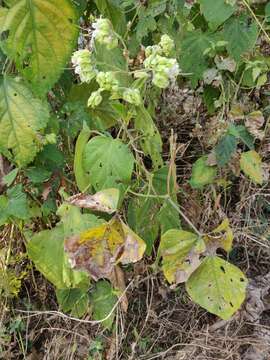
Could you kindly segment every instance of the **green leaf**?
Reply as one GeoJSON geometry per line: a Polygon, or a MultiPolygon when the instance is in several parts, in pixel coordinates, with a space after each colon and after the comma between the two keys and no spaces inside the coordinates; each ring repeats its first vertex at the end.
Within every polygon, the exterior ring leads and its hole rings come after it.
{"type": "Polygon", "coordinates": [[[42,231],[34,235],[28,243],[27,246],[27,252],[30,259],[34,262],[35,266],[55,287],[60,289],[72,287],[77,287],[81,283],[89,282],[87,274],[79,271],[73,270],[71,268],[64,252],[64,228],[62,224],[50,230],[42,231]]]}
{"type": "Polygon", "coordinates": [[[254,150],[250,150],[250,151],[242,153],[241,155],[240,162],[240,167],[244,174],[248,176],[255,184],[260,184],[260,186],[263,182],[263,176],[262,161],[260,155],[254,150]]]}
{"type": "Polygon", "coordinates": [[[119,4],[120,3],[113,0],[95,0],[98,9],[102,15],[110,20],[116,33],[120,34],[121,36],[125,35],[126,27],[126,20],[125,13],[119,4]]]}
{"type": "Polygon", "coordinates": [[[89,173],[91,184],[97,192],[99,190],[111,188],[117,188],[121,191],[124,191],[130,182],[134,164],[134,158],[127,145],[126,145],[118,139],[112,139],[111,137],[101,136],[96,136],[87,143],[84,150],[83,159],[83,165],[84,171],[89,173]]]}
{"type": "Polygon", "coordinates": [[[84,149],[89,139],[91,133],[90,130],[86,124],[84,123],[81,131],[77,139],[76,143],[74,161],[74,171],[76,182],[77,185],[80,191],[83,192],[87,189],[90,183],[90,175],[86,172],[84,170],[82,162],[83,157],[84,149]]]}
{"type": "Polygon", "coordinates": [[[76,26],[77,18],[76,10],[68,0],[21,0],[19,1],[9,1],[10,5],[5,17],[3,17],[0,26],[1,32],[8,31],[8,35],[1,45],[4,51],[10,59],[14,60],[21,74],[32,83],[34,91],[41,95],[44,94],[52,87],[59,77],[69,59],[78,34],[78,27],[76,26]]]}
{"type": "Polygon", "coordinates": [[[240,140],[250,149],[254,149],[254,140],[253,136],[249,133],[245,126],[241,125],[236,125],[238,126],[232,125],[230,125],[228,129],[228,133],[234,136],[240,140]]]}
{"type": "Polygon", "coordinates": [[[33,184],[42,184],[50,179],[52,172],[48,171],[49,170],[42,168],[44,167],[29,167],[25,172],[26,175],[33,184]]]}
{"type": "Polygon", "coordinates": [[[15,168],[6,175],[3,178],[3,183],[9,187],[15,180],[19,171],[19,169],[17,168],[15,168]]]}
{"type": "Polygon", "coordinates": [[[205,248],[200,246],[201,240],[200,242],[197,235],[183,230],[171,229],[161,236],[161,240],[159,248],[159,254],[162,258],[162,269],[165,276],[169,283],[181,283],[186,281],[190,275],[200,264],[199,255],[205,248]]]}
{"type": "Polygon", "coordinates": [[[216,88],[209,85],[206,85],[204,88],[203,96],[203,100],[205,104],[207,107],[208,112],[210,115],[214,114],[215,110],[216,110],[215,105],[215,101],[219,99],[220,93],[219,89],[216,88]]]}
{"type": "Polygon", "coordinates": [[[160,207],[158,199],[150,198],[138,197],[133,199],[129,202],[128,211],[128,223],[132,230],[140,236],[145,242],[147,246],[146,250],[146,254],[150,256],[152,249],[153,245],[158,236],[159,226],[157,215],[160,207]]]}
{"type": "Polygon", "coordinates": [[[145,16],[141,15],[139,18],[138,25],[137,23],[136,30],[136,38],[138,42],[141,42],[144,37],[145,37],[151,32],[155,31],[157,27],[157,24],[155,20],[152,16],[145,16]]]}
{"type": "Polygon", "coordinates": [[[71,316],[75,316],[75,317],[79,318],[83,317],[86,313],[88,309],[89,305],[89,298],[88,294],[85,289],[75,288],[71,288],[67,289],[57,289],[56,292],[57,300],[59,304],[62,311],[66,313],[71,313],[71,316]]]}
{"type": "Polygon", "coordinates": [[[234,17],[230,19],[225,23],[223,33],[224,31],[224,39],[228,42],[227,49],[230,55],[237,61],[239,61],[244,53],[251,51],[255,45],[257,39],[258,33],[257,25],[254,21],[250,21],[249,17],[245,15],[234,17]]]}
{"type": "MultiPolygon", "coordinates": [[[[111,312],[117,301],[117,296],[114,294],[113,289],[109,282],[104,280],[102,280],[97,282],[96,286],[90,298],[91,303],[93,310],[93,318],[98,321],[106,318],[111,312]]],[[[108,318],[102,322],[103,327],[111,330],[115,315],[114,311],[108,318]]]]}
{"type": "Polygon", "coordinates": [[[135,119],[135,129],[139,131],[141,136],[140,145],[145,154],[150,156],[153,163],[154,170],[163,165],[163,161],[161,156],[162,148],[162,140],[159,132],[152,118],[147,110],[143,106],[138,108],[137,109],[137,115],[135,119]]]}
{"type": "Polygon", "coordinates": [[[214,149],[217,161],[217,164],[221,167],[225,166],[230,160],[232,156],[235,152],[237,148],[237,141],[234,135],[226,134],[219,142],[214,149]]]}
{"type": "Polygon", "coordinates": [[[181,228],[181,224],[180,220],[179,213],[173,205],[167,200],[165,200],[158,214],[158,220],[160,225],[161,231],[161,235],[168,231],[168,230],[177,228],[181,228]]]}
{"type": "Polygon", "coordinates": [[[7,223],[8,221],[8,215],[6,211],[6,209],[8,205],[8,200],[6,196],[2,195],[0,195],[0,227],[7,223]]]}
{"type": "Polygon", "coordinates": [[[190,181],[191,186],[196,189],[201,189],[206,185],[211,184],[214,182],[215,178],[217,175],[217,167],[215,166],[211,166],[207,165],[207,155],[203,156],[196,161],[193,165],[192,170],[192,175],[190,181]]]}
{"type": "Polygon", "coordinates": [[[8,203],[7,205],[6,212],[9,216],[25,220],[29,218],[29,208],[26,195],[22,190],[22,186],[23,185],[19,184],[7,190],[8,203]]]}
{"type": "Polygon", "coordinates": [[[208,68],[208,62],[206,57],[204,53],[211,45],[211,37],[208,33],[203,33],[200,31],[193,31],[187,33],[182,42],[181,52],[180,57],[180,66],[183,72],[190,74],[192,86],[195,87],[197,84],[198,80],[202,79],[204,71],[208,68]]]}
{"type": "Polygon", "coordinates": [[[30,90],[21,82],[15,78],[8,77],[4,77],[1,83],[0,88],[0,151],[7,150],[12,150],[16,163],[20,166],[26,165],[32,161],[42,145],[41,137],[39,132],[45,128],[49,119],[49,110],[46,103],[34,97],[30,90]]]}
{"type": "Polygon", "coordinates": [[[225,21],[234,13],[235,9],[236,8],[227,2],[229,1],[223,0],[200,0],[201,10],[201,11],[209,24],[210,28],[214,30],[225,21]]]}
{"type": "Polygon", "coordinates": [[[210,256],[205,258],[203,262],[192,275],[191,275],[186,284],[186,288],[193,301],[197,303],[208,311],[221,317],[222,319],[227,320],[239,309],[245,298],[247,281],[240,269],[216,256],[210,256]]]}
{"type": "Polygon", "coordinates": [[[265,17],[267,22],[270,22],[270,3],[268,2],[265,7],[265,17]]]}
{"type": "Polygon", "coordinates": [[[51,230],[42,231],[34,235],[27,244],[27,252],[29,257],[34,263],[36,268],[52,283],[59,289],[76,288],[87,289],[89,284],[89,276],[84,272],[71,269],[68,258],[64,251],[64,242],[65,238],[72,236],[90,228],[100,225],[103,222],[93,215],[87,214],[81,214],[79,209],[70,205],[64,204],[58,209],[58,215],[62,218],[61,223],[51,230]]]}

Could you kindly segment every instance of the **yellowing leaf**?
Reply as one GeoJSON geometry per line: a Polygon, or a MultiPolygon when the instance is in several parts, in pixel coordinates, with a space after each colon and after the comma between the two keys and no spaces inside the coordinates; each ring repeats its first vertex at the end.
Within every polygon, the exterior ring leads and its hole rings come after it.
{"type": "Polygon", "coordinates": [[[180,283],[185,282],[193,271],[200,265],[199,254],[203,252],[205,248],[203,241],[196,235],[192,233],[182,230],[172,229],[167,231],[163,236],[162,234],[159,250],[159,254],[162,258],[162,269],[165,276],[169,283],[180,283]]]}
{"type": "Polygon", "coordinates": [[[213,183],[214,180],[217,174],[217,170],[216,166],[211,166],[207,165],[207,156],[203,156],[197,160],[193,165],[192,170],[192,175],[190,181],[191,186],[196,189],[201,189],[205,185],[213,183]]]}
{"type": "Polygon", "coordinates": [[[126,225],[120,220],[113,218],[111,221],[102,225],[83,232],[80,234],[67,238],[65,242],[65,250],[68,254],[71,262],[74,268],[88,271],[94,280],[105,278],[111,279],[116,264],[120,262],[124,264],[135,262],[141,259],[144,253],[146,245],[142,239],[137,235],[126,225]]]}
{"type": "Polygon", "coordinates": [[[211,242],[214,242],[215,249],[217,249],[219,247],[223,248],[227,252],[231,250],[232,246],[233,238],[233,232],[230,226],[228,218],[225,218],[219,226],[213,230],[214,235],[215,234],[222,233],[224,232],[219,238],[211,239],[211,242]]]}
{"type": "Polygon", "coordinates": [[[78,28],[76,27],[77,15],[74,7],[69,0],[20,0],[16,1],[8,1],[9,9],[3,13],[2,9],[0,18],[1,22],[0,27],[1,32],[8,31],[6,36],[1,45],[4,51],[10,59],[14,60],[20,72],[25,78],[31,82],[34,88],[39,94],[43,94],[51,88],[59,77],[70,57],[78,32],[78,28]]]}
{"type": "Polygon", "coordinates": [[[262,161],[260,155],[254,150],[250,150],[252,151],[245,152],[241,154],[240,165],[241,169],[254,183],[258,184],[262,184],[263,182],[263,176],[262,161]]]}
{"type": "Polygon", "coordinates": [[[11,150],[18,165],[22,166],[26,165],[32,161],[38,151],[42,146],[42,139],[39,132],[45,128],[49,119],[49,110],[46,103],[34,97],[29,88],[15,78],[5,76],[0,85],[0,150],[11,150]]]}
{"type": "Polygon", "coordinates": [[[105,212],[110,214],[114,213],[117,209],[119,198],[119,190],[114,188],[106,189],[99,192],[93,195],[87,195],[82,193],[74,195],[67,200],[70,204],[81,208],[87,208],[92,210],[97,211],[105,212]]]}
{"type": "Polygon", "coordinates": [[[219,316],[220,317],[225,320],[229,319],[239,308],[244,301],[247,283],[247,281],[243,273],[235,266],[216,256],[210,256],[205,258],[201,265],[195,270],[186,283],[186,288],[193,301],[197,303],[208,311],[219,316]]]}

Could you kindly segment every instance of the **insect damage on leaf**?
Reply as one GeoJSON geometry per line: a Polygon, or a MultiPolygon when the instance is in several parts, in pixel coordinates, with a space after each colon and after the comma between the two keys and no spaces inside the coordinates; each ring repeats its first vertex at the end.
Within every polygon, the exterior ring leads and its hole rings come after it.
{"type": "Polygon", "coordinates": [[[76,235],[70,237],[65,240],[65,250],[68,255],[73,268],[88,271],[91,276],[94,280],[98,280],[102,278],[106,278],[111,279],[115,266],[119,263],[126,264],[135,262],[141,259],[145,251],[146,245],[142,239],[131,230],[128,226],[123,223],[121,219],[113,218],[111,221],[76,235]]]}
{"type": "Polygon", "coordinates": [[[90,209],[96,211],[104,212],[110,214],[116,212],[119,199],[119,190],[114,188],[108,189],[98,192],[93,195],[89,195],[81,193],[75,195],[67,199],[67,202],[75,206],[82,208],[90,209]]]}

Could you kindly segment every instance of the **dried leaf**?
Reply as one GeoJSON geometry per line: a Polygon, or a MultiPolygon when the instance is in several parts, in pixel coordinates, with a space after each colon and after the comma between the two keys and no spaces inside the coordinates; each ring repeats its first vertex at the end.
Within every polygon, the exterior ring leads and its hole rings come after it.
{"type": "Polygon", "coordinates": [[[245,123],[245,125],[248,130],[254,137],[260,139],[261,141],[264,137],[264,131],[259,129],[263,126],[263,125],[265,121],[264,117],[261,111],[255,111],[247,115],[245,123]]]}
{"type": "Polygon", "coordinates": [[[81,193],[75,195],[66,200],[67,202],[77,207],[91,209],[91,210],[105,212],[110,214],[114,213],[117,209],[119,198],[120,192],[119,194],[119,189],[113,188],[109,189],[105,189],[93,195],[89,195],[81,193]]]}
{"type": "Polygon", "coordinates": [[[124,264],[135,262],[141,259],[144,253],[146,245],[142,239],[137,235],[126,225],[119,219],[114,218],[109,222],[68,238],[65,242],[65,250],[68,254],[72,265],[75,269],[82,269],[88,271],[94,280],[105,278],[110,279],[114,270],[116,264],[120,262],[124,264]]]}
{"type": "Polygon", "coordinates": [[[125,278],[123,270],[119,266],[115,266],[115,267],[110,280],[114,288],[114,289],[119,290],[119,294],[121,297],[120,303],[121,307],[124,312],[127,312],[128,308],[128,300],[127,296],[124,292],[126,288],[125,278]]]}

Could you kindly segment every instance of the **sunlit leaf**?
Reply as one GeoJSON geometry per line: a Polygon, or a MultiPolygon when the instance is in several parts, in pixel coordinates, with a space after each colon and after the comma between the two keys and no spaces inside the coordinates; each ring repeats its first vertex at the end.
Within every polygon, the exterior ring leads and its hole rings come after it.
{"type": "Polygon", "coordinates": [[[45,128],[49,119],[49,110],[46,103],[34,97],[30,90],[22,82],[15,78],[9,77],[4,77],[1,82],[0,87],[0,152],[4,149],[11,150],[18,165],[25,165],[31,162],[40,148],[42,147],[42,140],[41,135],[39,132],[45,128]]]}
{"type": "Polygon", "coordinates": [[[225,320],[229,319],[240,307],[244,300],[246,291],[247,281],[240,269],[216,256],[210,256],[205,258],[202,263],[189,278],[186,284],[186,288],[193,301],[197,303],[208,311],[219,316],[220,317],[225,320]]]}
{"type": "Polygon", "coordinates": [[[260,155],[254,150],[250,150],[252,151],[245,152],[241,154],[240,163],[241,170],[245,173],[244,174],[248,176],[254,183],[258,184],[262,184],[263,180],[263,176],[262,161],[260,155]]]}
{"type": "Polygon", "coordinates": [[[77,19],[75,8],[69,0],[21,0],[17,1],[8,1],[9,8],[4,17],[2,17],[0,26],[1,32],[8,31],[6,37],[1,46],[8,57],[14,60],[21,74],[32,83],[33,87],[39,94],[43,94],[51,88],[57,80],[69,59],[78,33],[78,29],[76,25],[77,19]]]}
{"type": "Polygon", "coordinates": [[[89,141],[84,148],[83,159],[83,165],[84,171],[89,173],[89,177],[92,185],[96,191],[111,188],[117,188],[123,192],[130,182],[134,164],[134,158],[127,145],[120,140],[104,136],[96,136],[89,141]]]}

